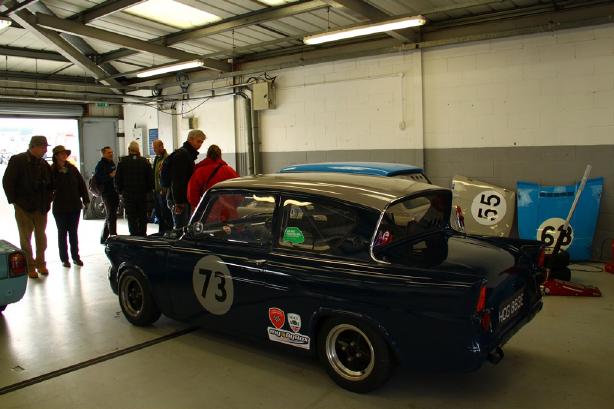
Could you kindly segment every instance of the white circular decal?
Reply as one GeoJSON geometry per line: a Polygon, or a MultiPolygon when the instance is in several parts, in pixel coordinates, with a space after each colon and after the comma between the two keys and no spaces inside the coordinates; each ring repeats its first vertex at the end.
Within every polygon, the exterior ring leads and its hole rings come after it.
{"type": "Polygon", "coordinates": [[[472,216],[480,224],[488,226],[494,225],[501,221],[505,215],[507,209],[505,197],[500,193],[494,190],[488,190],[480,193],[474,198],[471,207],[472,216]]]}
{"type": "Polygon", "coordinates": [[[565,220],[561,218],[551,218],[542,222],[537,231],[536,239],[542,242],[547,246],[547,250],[552,251],[560,235],[563,234],[561,245],[561,249],[567,249],[572,244],[574,236],[572,226],[568,225],[567,229],[563,232],[563,227],[565,220]]]}
{"type": "Polygon", "coordinates": [[[226,264],[218,257],[211,254],[200,259],[193,269],[193,290],[198,300],[205,309],[211,313],[217,315],[222,315],[227,313],[230,309],[233,303],[234,295],[233,280],[226,264]]]}

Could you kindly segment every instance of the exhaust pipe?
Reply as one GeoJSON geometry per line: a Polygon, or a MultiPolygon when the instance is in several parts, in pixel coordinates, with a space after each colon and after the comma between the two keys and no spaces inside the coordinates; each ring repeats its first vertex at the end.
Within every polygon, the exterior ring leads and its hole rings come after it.
{"type": "Polygon", "coordinates": [[[500,346],[495,348],[495,349],[488,354],[487,360],[491,363],[496,365],[497,364],[503,359],[504,355],[504,353],[500,346]]]}

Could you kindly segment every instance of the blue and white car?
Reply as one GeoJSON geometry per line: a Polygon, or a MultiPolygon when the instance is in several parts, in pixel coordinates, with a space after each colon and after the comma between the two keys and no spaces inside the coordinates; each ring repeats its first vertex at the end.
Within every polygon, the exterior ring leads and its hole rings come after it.
{"type": "Polygon", "coordinates": [[[4,311],[8,304],[18,302],[24,296],[27,284],[27,265],[25,255],[21,249],[4,240],[0,240],[0,312],[4,311]]]}
{"type": "Polygon", "coordinates": [[[424,173],[422,168],[413,165],[381,162],[323,162],[319,163],[315,163],[297,164],[284,167],[278,172],[283,173],[325,172],[342,173],[391,177],[400,178],[425,183],[431,183],[424,173]]]}

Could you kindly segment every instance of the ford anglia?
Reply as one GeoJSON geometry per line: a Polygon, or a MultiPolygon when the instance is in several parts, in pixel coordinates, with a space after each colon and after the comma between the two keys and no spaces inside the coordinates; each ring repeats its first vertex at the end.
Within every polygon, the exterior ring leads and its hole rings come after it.
{"type": "Polygon", "coordinates": [[[543,307],[539,287],[544,275],[537,262],[542,248],[538,242],[499,238],[472,237],[449,229],[451,191],[437,186],[409,180],[336,173],[288,173],[238,178],[221,182],[206,192],[186,229],[167,236],[130,237],[116,236],[107,240],[106,253],[111,263],[109,278],[127,321],[140,326],[153,324],[162,313],[174,319],[318,356],[337,385],[355,392],[369,392],[387,381],[397,363],[417,367],[475,370],[486,361],[497,362],[504,356],[501,347],[543,307]]]}

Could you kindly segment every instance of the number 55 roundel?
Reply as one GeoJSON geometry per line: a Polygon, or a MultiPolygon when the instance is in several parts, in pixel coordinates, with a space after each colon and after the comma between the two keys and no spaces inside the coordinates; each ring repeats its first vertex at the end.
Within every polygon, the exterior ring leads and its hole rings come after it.
{"type": "Polygon", "coordinates": [[[232,305],[234,296],[234,290],[232,277],[225,263],[218,257],[211,254],[200,259],[194,268],[192,280],[194,293],[202,306],[211,313],[217,315],[224,315],[229,311],[232,305]]]}

